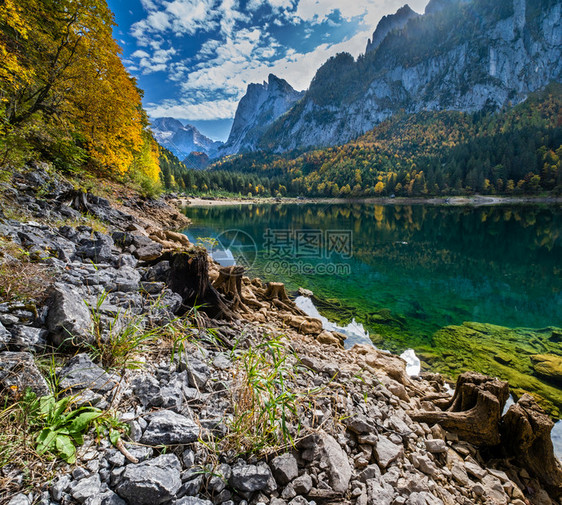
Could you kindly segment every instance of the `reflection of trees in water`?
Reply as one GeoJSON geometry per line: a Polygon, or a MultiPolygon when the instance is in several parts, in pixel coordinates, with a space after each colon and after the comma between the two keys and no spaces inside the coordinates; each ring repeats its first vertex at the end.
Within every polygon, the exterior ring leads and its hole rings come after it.
{"type": "Polygon", "coordinates": [[[549,252],[562,248],[560,237],[562,230],[562,210],[535,206],[495,206],[478,208],[411,205],[388,206],[357,204],[320,205],[301,205],[251,205],[246,207],[189,209],[189,215],[197,222],[210,223],[219,228],[242,227],[258,240],[263,236],[264,222],[269,228],[290,229],[349,229],[355,231],[355,245],[362,250],[375,249],[387,241],[401,241],[434,244],[435,250],[450,250],[473,256],[487,257],[486,251],[492,248],[506,261],[526,261],[529,251],[542,250],[549,252]]]}
{"type": "MultiPolygon", "coordinates": [[[[408,317],[408,324],[457,323],[468,320],[538,326],[558,323],[562,285],[562,208],[535,206],[499,206],[478,208],[416,205],[367,205],[363,204],[319,205],[276,205],[189,209],[189,215],[197,225],[208,226],[218,231],[234,228],[245,230],[262,246],[265,229],[294,229],[353,230],[352,276],[346,282],[333,278],[295,275],[283,278],[290,288],[306,286],[324,297],[338,297],[352,304],[361,320],[368,324],[380,319],[380,314],[370,312],[384,307],[391,308],[393,315],[401,314],[408,317]]],[[[257,267],[263,266],[264,258],[259,258],[257,267]]],[[[251,275],[261,275],[258,270],[251,275]]]]}

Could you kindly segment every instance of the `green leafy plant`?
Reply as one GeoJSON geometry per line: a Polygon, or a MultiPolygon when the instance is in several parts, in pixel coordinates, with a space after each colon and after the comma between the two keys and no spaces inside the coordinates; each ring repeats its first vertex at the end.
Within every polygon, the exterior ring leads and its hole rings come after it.
{"type": "Polygon", "coordinates": [[[102,410],[86,406],[72,409],[73,397],[67,396],[57,400],[53,394],[37,398],[34,392],[26,391],[23,401],[26,405],[31,428],[36,434],[36,450],[39,455],[50,453],[61,458],[71,465],[76,461],[76,447],[84,443],[83,436],[91,426],[94,421],[104,415],[102,410]]]}

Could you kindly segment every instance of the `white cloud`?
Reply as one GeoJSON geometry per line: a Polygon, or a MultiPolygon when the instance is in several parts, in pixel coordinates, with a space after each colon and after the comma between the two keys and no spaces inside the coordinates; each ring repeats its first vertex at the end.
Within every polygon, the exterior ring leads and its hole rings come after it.
{"type": "MultiPolygon", "coordinates": [[[[244,12],[240,11],[239,0],[141,0],[148,12],[146,18],[133,25],[132,32],[139,44],[151,49],[134,51],[129,69],[138,69],[145,74],[163,70],[167,71],[169,80],[179,83],[183,98],[176,100],[165,100],[157,104],[148,104],[147,109],[152,117],[166,116],[196,120],[233,118],[239,100],[245,92],[248,84],[265,81],[270,73],[285,79],[296,89],[303,90],[308,87],[318,68],[329,58],[340,52],[348,52],[356,57],[365,51],[367,41],[382,16],[394,12],[402,5],[404,0],[275,0],[250,0],[244,12]],[[308,52],[298,52],[292,48],[282,47],[269,33],[267,25],[252,26],[251,14],[263,6],[269,6],[275,15],[272,21],[277,24],[306,23],[305,32],[313,33],[311,26],[326,21],[337,10],[345,20],[359,19],[361,31],[352,35],[349,39],[336,44],[325,43],[308,52]],[[181,59],[173,59],[182,52],[164,48],[171,43],[169,36],[193,35],[200,32],[213,32],[212,38],[205,41],[196,55],[181,59]]],[[[420,13],[428,0],[410,0],[411,7],[420,13]]]]}
{"type": "Polygon", "coordinates": [[[235,113],[237,105],[237,100],[224,100],[202,101],[194,103],[190,100],[182,100],[180,101],[165,101],[159,104],[148,104],[145,108],[151,117],[171,117],[179,119],[201,120],[214,119],[229,119],[233,117],[235,113]]]}
{"type": "Polygon", "coordinates": [[[144,75],[160,71],[164,71],[168,69],[168,64],[176,53],[174,47],[166,50],[160,49],[153,51],[152,55],[143,50],[138,50],[131,54],[132,61],[128,68],[132,71],[141,71],[144,75]]]}

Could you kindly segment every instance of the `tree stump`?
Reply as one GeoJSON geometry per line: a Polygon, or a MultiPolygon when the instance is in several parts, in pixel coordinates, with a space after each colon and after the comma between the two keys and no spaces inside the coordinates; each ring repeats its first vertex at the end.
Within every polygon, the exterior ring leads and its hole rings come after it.
{"type": "Polygon", "coordinates": [[[509,395],[509,383],[473,372],[465,372],[458,378],[454,395],[447,406],[440,402],[446,410],[438,411],[414,411],[410,415],[415,421],[424,422],[430,425],[439,424],[446,430],[457,433],[459,437],[475,445],[494,446],[500,444],[500,434],[499,430],[501,414],[509,395]]]}
{"type": "Polygon", "coordinates": [[[227,302],[210,282],[208,269],[209,269],[207,253],[203,250],[190,253],[177,253],[171,255],[170,264],[170,271],[168,275],[168,285],[171,290],[179,294],[183,300],[183,314],[195,306],[199,306],[201,310],[213,318],[230,320],[235,319],[236,315],[227,302]]]}
{"type": "Polygon", "coordinates": [[[560,499],[562,495],[562,466],[555,456],[551,436],[551,431],[554,425],[553,421],[549,417],[529,394],[524,394],[515,405],[512,405],[504,416],[501,425],[502,448],[505,455],[509,457],[514,457],[519,465],[526,469],[536,477],[555,498],[560,499]]]}
{"type": "Polygon", "coordinates": [[[266,289],[261,291],[262,297],[277,307],[290,313],[305,316],[307,315],[297,307],[295,303],[291,300],[287,294],[284,284],[275,282],[269,282],[266,289]]]}
{"type": "Polygon", "coordinates": [[[235,311],[252,312],[250,306],[258,310],[262,308],[262,304],[256,300],[244,295],[243,290],[243,282],[244,266],[231,266],[229,267],[223,267],[219,269],[219,275],[213,285],[219,291],[231,302],[231,310],[235,311]]]}

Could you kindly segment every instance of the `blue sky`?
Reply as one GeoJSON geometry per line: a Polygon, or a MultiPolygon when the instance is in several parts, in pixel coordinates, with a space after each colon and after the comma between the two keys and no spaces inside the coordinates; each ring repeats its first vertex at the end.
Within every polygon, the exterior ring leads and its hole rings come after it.
{"type": "MultiPolygon", "coordinates": [[[[285,79],[296,89],[306,89],[319,66],[338,52],[346,51],[356,56],[364,52],[367,41],[382,16],[395,12],[405,0],[107,0],[118,25],[113,33],[123,49],[124,63],[145,92],[144,104],[151,117],[170,116],[195,125],[205,134],[216,139],[225,140],[228,135],[237,104],[249,83],[265,81],[270,72],[285,79]]],[[[423,12],[428,0],[410,0],[409,5],[418,12],[423,12]]]]}

